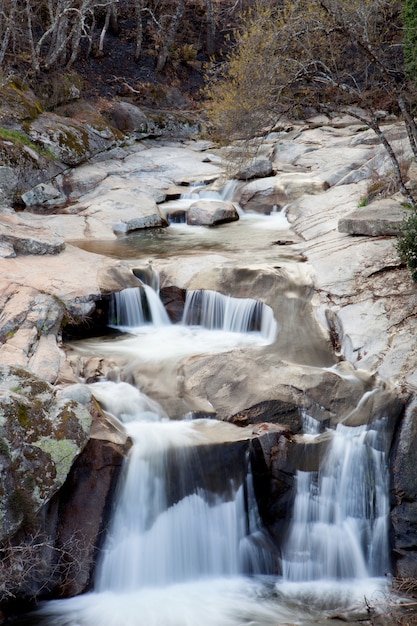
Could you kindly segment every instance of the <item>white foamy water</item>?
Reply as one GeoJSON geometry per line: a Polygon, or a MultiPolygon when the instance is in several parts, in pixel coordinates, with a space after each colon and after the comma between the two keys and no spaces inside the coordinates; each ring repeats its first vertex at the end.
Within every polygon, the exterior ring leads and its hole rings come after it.
{"type": "Polygon", "coordinates": [[[383,442],[383,424],[379,422],[370,426],[349,427],[339,424],[336,430],[327,433],[331,438],[331,444],[318,472],[298,471],[296,477],[296,494],[288,536],[283,548],[282,566],[284,579],[297,582],[342,579],[347,580],[362,579],[389,573],[388,526],[389,507],[388,494],[388,474],[383,442]]]}
{"type": "MultiPolygon", "coordinates": [[[[319,472],[298,472],[293,514],[279,552],[264,529],[258,513],[251,473],[244,455],[232,472],[217,468],[216,480],[212,481],[210,457],[202,457],[201,452],[212,444],[244,440],[251,437],[249,430],[211,420],[171,421],[161,407],[129,384],[104,381],[90,386],[103,408],[123,422],[134,444],[121,478],[113,514],[95,574],[94,591],[80,597],[46,603],[36,615],[34,623],[55,626],[275,626],[279,624],[322,625],[332,613],[383,599],[388,587],[388,530],[387,472],[381,432],[377,429],[339,427],[332,435],[330,450],[319,472]]],[[[189,355],[210,354],[240,347],[256,347],[274,342],[278,328],[270,308],[249,299],[237,299],[210,292],[189,293],[182,324],[171,325],[155,291],[146,287],[123,292],[115,299],[112,324],[129,335],[112,341],[84,342],[84,349],[106,354],[122,354],[130,361],[167,363],[189,355]]],[[[243,216],[260,230],[282,222],[284,215],[265,216],[243,216]]],[[[315,420],[305,418],[310,438],[318,436],[315,420]]]]}
{"type": "MultiPolygon", "coordinates": [[[[100,558],[93,592],[71,599],[46,603],[36,614],[36,623],[51,626],[239,626],[275,626],[281,623],[295,623],[306,626],[324,624],[331,612],[364,607],[364,602],[382,601],[388,587],[387,579],[370,577],[371,570],[380,575],[386,548],[376,528],[378,520],[385,517],[385,480],[380,433],[376,430],[340,427],[334,434],[334,441],[319,478],[312,473],[300,473],[290,535],[283,548],[283,578],[271,575],[279,557],[261,526],[250,475],[243,466],[236,474],[239,484],[227,491],[229,495],[211,494],[202,487],[183,486],[194,476],[199,448],[212,441],[212,432],[216,427],[215,420],[170,421],[159,405],[127,383],[102,382],[90,385],[92,392],[106,410],[120,416],[134,442],[121,482],[112,522],[100,558]],[[174,450],[176,461],[175,466],[167,461],[174,450]],[[179,486],[178,496],[172,495],[172,484],[179,486]],[[249,578],[243,574],[248,571],[258,574],[249,578]]],[[[313,434],[317,429],[314,420],[306,416],[306,428],[313,434]]],[[[238,427],[227,425],[230,431],[241,431],[238,427]]]]}
{"type": "Polygon", "coordinates": [[[111,326],[128,334],[112,342],[97,340],[85,341],[77,345],[78,350],[84,352],[95,350],[105,354],[121,354],[138,362],[148,363],[177,361],[187,356],[202,354],[213,354],[241,347],[252,347],[269,345],[275,341],[278,331],[278,325],[269,306],[249,298],[235,298],[211,291],[188,291],[182,323],[172,325],[157,293],[150,287],[145,287],[125,289],[115,295],[110,313],[111,319],[111,326]]]}
{"type": "Polygon", "coordinates": [[[302,626],[325,626],[336,611],[365,609],[364,598],[372,603],[383,604],[387,588],[386,580],[369,580],[354,584],[346,582],[341,585],[325,583],[311,583],[307,586],[283,584],[268,578],[229,577],[140,589],[133,592],[119,593],[112,592],[92,593],[66,600],[53,601],[45,604],[36,616],[36,625],[41,626],[195,626],[276,626],[282,624],[296,624],[302,626]]]}

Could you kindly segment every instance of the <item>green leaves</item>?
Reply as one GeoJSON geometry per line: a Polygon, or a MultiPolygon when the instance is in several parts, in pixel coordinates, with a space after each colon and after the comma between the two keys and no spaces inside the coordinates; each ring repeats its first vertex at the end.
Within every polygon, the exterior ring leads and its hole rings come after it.
{"type": "Polygon", "coordinates": [[[403,5],[402,14],[404,30],[404,46],[403,44],[405,69],[407,77],[415,83],[417,83],[417,0],[404,0],[403,5]]]}
{"type": "Polygon", "coordinates": [[[413,282],[417,282],[417,211],[413,208],[409,217],[403,222],[400,234],[397,241],[397,250],[401,260],[405,263],[410,271],[413,282]]]}

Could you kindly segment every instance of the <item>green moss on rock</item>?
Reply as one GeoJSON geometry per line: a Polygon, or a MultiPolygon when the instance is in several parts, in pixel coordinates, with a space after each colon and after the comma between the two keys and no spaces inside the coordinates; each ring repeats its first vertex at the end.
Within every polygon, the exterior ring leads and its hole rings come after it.
{"type": "Polygon", "coordinates": [[[73,441],[68,439],[56,440],[50,439],[45,437],[36,442],[36,445],[43,451],[49,454],[55,465],[56,471],[56,478],[62,483],[64,482],[70,470],[74,460],[81,450],[73,441]]]}
{"type": "Polygon", "coordinates": [[[0,475],[0,539],[9,536],[30,519],[31,511],[37,512],[56,492],[64,483],[74,461],[88,441],[92,418],[88,409],[74,400],[57,396],[54,388],[25,369],[0,364],[0,456],[2,468],[0,475]]]}

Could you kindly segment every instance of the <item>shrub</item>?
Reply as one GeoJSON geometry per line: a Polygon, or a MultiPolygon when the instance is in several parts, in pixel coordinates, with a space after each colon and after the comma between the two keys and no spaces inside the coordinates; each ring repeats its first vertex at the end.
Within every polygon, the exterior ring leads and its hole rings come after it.
{"type": "Polygon", "coordinates": [[[397,241],[397,250],[402,261],[405,262],[410,271],[413,282],[417,282],[417,210],[413,209],[409,216],[404,221],[402,225],[400,234],[397,241]]]}

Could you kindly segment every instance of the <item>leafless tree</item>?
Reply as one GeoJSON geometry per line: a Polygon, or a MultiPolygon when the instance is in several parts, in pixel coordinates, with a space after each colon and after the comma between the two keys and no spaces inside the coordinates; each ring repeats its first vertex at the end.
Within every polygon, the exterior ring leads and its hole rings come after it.
{"type": "Polygon", "coordinates": [[[185,10],[185,0],[177,0],[176,8],[171,18],[167,31],[163,37],[163,41],[160,52],[157,59],[156,70],[158,72],[162,71],[166,64],[168,57],[170,48],[173,44],[185,10]]]}
{"type": "Polygon", "coordinates": [[[64,587],[76,580],[77,576],[84,566],[83,560],[89,549],[82,537],[73,536],[62,545],[56,546],[49,536],[38,531],[19,542],[9,540],[0,545],[0,604],[17,597],[25,597],[33,599],[50,591],[54,587],[64,587]]]}
{"type": "Polygon", "coordinates": [[[213,0],[204,0],[206,11],[206,50],[208,55],[211,56],[214,54],[215,50],[216,26],[215,10],[214,9],[213,0]]]}

